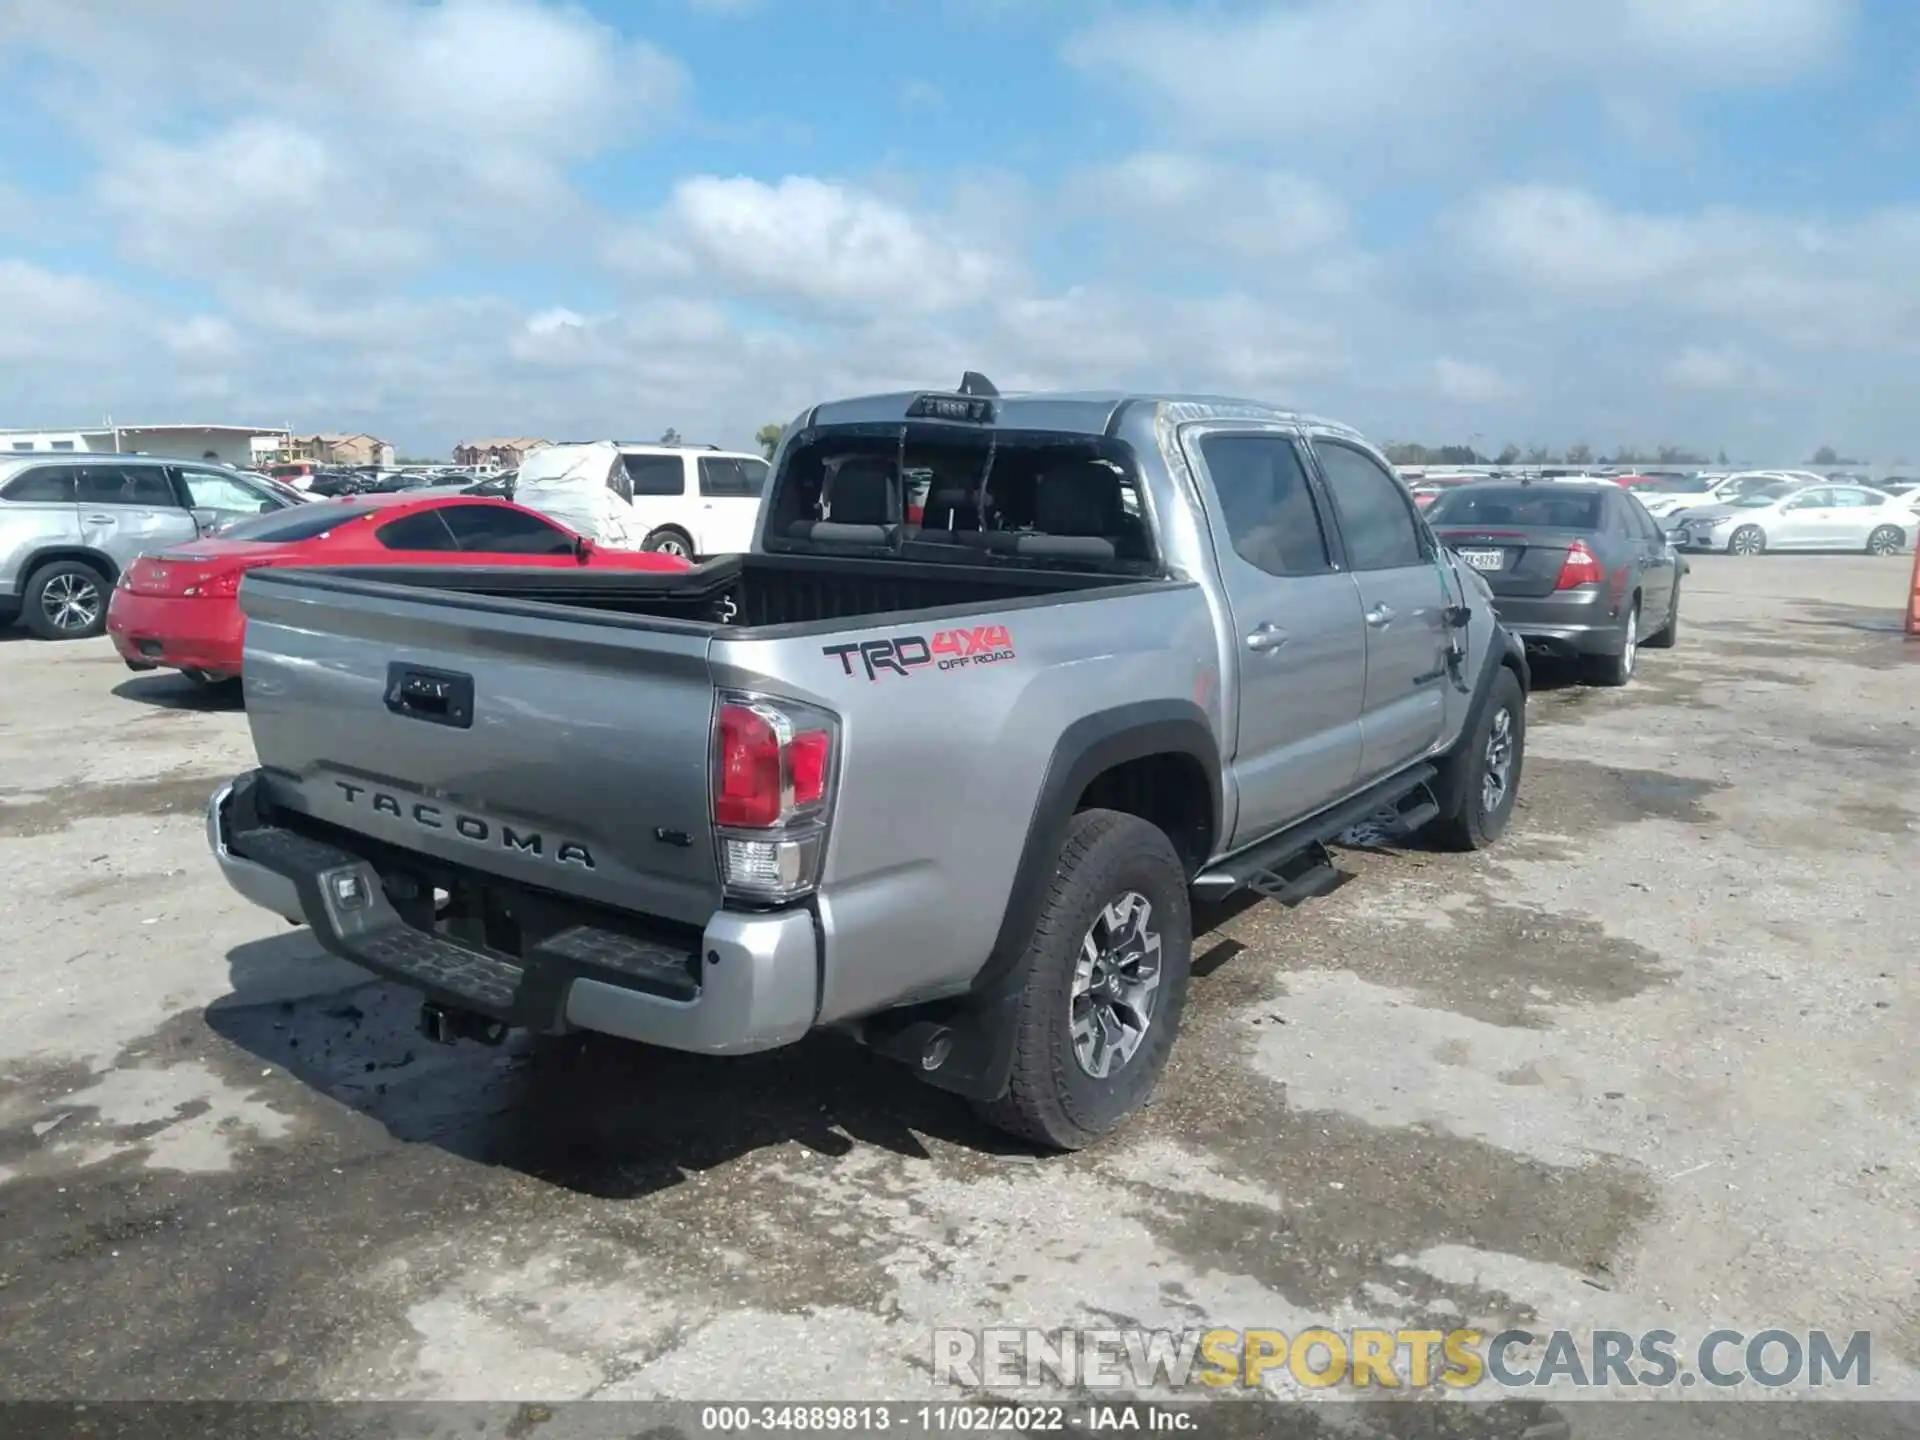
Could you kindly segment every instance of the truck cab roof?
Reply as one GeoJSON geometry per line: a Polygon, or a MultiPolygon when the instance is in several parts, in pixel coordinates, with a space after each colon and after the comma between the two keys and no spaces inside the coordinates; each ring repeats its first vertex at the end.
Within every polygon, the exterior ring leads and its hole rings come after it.
{"type": "MultiPolygon", "coordinates": [[[[1179,420],[1248,419],[1287,424],[1361,440],[1360,434],[1349,426],[1311,414],[1256,401],[1217,395],[1115,390],[1091,391],[1019,392],[986,397],[994,408],[990,426],[1014,430],[1092,435],[1113,434],[1123,411],[1134,405],[1159,406],[1174,412],[1169,418],[1179,420]]],[[[914,415],[914,406],[931,396],[949,396],[961,393],[931,388],[844,399],[816,406],[803,419],[799,428],[899,423],[928,417],[914,415]]]]}

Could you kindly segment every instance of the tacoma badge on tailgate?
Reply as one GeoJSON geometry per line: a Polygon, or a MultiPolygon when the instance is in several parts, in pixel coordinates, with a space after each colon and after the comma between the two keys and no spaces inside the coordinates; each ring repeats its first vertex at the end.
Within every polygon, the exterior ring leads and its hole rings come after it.
{"type": "Polygon", "coordinates": [[[516,826],[367,786],[336,780],[335,784],[349,806],[406,820],[424,829],[449,831],[472,843],[499,847],[519,853],[550,858],[557,864],[576,864],[594,870],[595,860],[586,844],[570,840],[552,841],[538,830],[516,826]]]}

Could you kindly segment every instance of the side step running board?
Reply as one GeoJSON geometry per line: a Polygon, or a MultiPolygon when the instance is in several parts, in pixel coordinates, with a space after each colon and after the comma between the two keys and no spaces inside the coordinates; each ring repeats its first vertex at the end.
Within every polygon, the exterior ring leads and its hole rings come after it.
{"type": "Polygon", "coordinates": [[[1217,901],[1247,887],[1292,905],[1321,892],[1334,872],[1324,847],[1351,828],[1418,795],[1416,802],[1402,809],[1397,824],[1407,833],[1436,817],[1439,811],[1428,789],[1437,772],[1432,765],[1423,763],[1357,794],[1339,805],[1254,843],[1200,874],[1191,884],[1192,895],[1201,900],[1217,901]]]}

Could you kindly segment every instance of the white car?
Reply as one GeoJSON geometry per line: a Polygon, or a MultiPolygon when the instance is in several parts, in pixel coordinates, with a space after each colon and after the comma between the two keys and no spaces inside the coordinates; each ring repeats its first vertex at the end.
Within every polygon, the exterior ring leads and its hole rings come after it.
{"type": "Polygon", "coordinates": [[[1634,490],[1647,510],[1657,518],[1664,518],[1692,508],[1731,504],[1750,494],[1763,493],[1771,486],[1818,483],[1822,477],[1784,471],[1748,471],[1717,477],[1697,477],[1698,484],[1670,488],[1665,486],[1634,490]]]}
{"type": "Polygon", "coordinates": [[[1777,480],[1772,491],[1756,490],[1731,503],[1692,509],[1669,520],[1669,538],[1681,549],[1722,551],[1736,555],[1756,555],[1768,550],[1853,550],[1881,556],[1898,552],[1910,542],[1920,524],[1920,513],[1907,501],[1867,487],[1850,485],[1803,485],[1777,480]]]}

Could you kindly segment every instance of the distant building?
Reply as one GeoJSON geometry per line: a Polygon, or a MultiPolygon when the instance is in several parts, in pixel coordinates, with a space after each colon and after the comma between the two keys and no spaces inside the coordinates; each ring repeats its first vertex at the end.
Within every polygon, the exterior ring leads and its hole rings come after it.
{"type": "Polygon", "coordinates": [[[306,460],[333,466],[370,466],[391,467],[396,459],[393,445],[367,434],[321,434],[291,437],[285,451],[285,458],[289,460],[306,460]]]}
{"type": "Polygon", "coordinates": [[[457,445],[453,451],[455,463],[462,466],[498,469],[517,469],[528,452],[548,446],[550,442],[544,439],[532,437],[504,437],[473,440],[457,445]]]}
{"type": "Polygon", "coordinates": [[[108,425],[61,430],[0,429],[0,455],[37,452],[141,453],[171,458],[215,461],[244,468],[257,464],[263,457],[284,447],[290,437],[284,428],[202,424],[108,425]]]}

